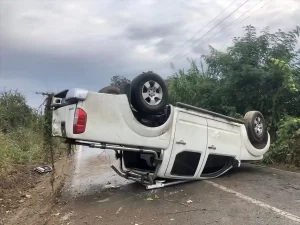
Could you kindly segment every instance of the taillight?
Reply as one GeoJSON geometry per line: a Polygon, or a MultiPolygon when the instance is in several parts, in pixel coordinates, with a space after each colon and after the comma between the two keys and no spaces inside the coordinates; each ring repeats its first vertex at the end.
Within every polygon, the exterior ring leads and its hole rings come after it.
{"type": "Polygon", "coordinates": [[[73,133],[75,134],[79,134],[84,132],[85,131],[86,123],[87,116],[84,110],[80,108],[77,108],[74,115],[73,128],[73,133]]]}

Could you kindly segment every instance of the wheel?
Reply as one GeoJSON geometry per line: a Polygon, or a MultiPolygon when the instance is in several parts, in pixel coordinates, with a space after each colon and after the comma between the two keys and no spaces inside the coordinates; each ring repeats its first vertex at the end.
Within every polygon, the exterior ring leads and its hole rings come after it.
{"type": "Polygon", "coordinates": [[[117,87],[112,86],[108,86],[106,87],[105,87],[99,90],[98,93],[114,94],[120,94],[120,89],[117,87]]]}
{"type": "Polygon", "coordinates": [[[166,85],[163,79],[158,75],[150,71],[140,75],[133,79],[131,86],[131,91],[132,105],[137,111],[149,114],[155,114],[163,111],[167,104],[168,100],[168,90],[166,85]]]}
{"type": "Polygon", "coordinates": [[[263,115],[260,112],[256,111],[250,111],[246,113],[244,117],[246,129],[247,129],[248,136],[250,140],[251,141],[255,143],[260,143],[264,141],[267,136],[267,132],[266,125],[263,115]]]}

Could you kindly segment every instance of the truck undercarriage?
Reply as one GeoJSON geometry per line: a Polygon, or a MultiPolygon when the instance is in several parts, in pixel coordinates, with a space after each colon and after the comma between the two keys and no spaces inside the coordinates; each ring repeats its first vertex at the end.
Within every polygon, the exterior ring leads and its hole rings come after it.
{"type": "MultiPolygon", "coordinates": [[[[157,150],[137,149],[139,148],[121,146],[104,144],[77,142],[72,142],[75,144],[86,146],[91,148],[110,149],[115,151],[115,156],[119,161],[119,168],[116,168],[113,164],[111,167],[118,175],[126,179],[132,180],[146,186],[146,189],[151,189],[158,188],[191,181],[199,179],[170,179],[158,177],[157,174],[162,162],[162,150],[157,150]]],[[[216,155],[211,154],[207,159],[205,166],[201,174],[200,179],[210,179],[218,177],[225,173],[232,168],[239,167],[240,165],[239,161],[230,156],[216,155]]],[[[195,173],[195,169],[197,166],[198,159],[191,155],[182,154],[175,160],[172,172],[178,175],[186,176],[190,174],[191,176],[195,173]]]]}

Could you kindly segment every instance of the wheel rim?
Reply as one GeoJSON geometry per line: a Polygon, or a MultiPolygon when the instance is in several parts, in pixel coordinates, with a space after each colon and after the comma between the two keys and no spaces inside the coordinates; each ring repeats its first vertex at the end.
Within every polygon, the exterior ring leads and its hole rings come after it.
{"type": "Polygon", "coordinates": [[[142,96],[146,103],[152,106],[158,105],[161,101],[163,96],[163,92],[161,86],[155,81],[149,80],[151,81],[147,81],[143,86],[142,91],[142,96]]]}
{"type": "Polygon", "coordinates": [[[260,137],[263,135],[263,123],[261,118],[260,117],[256,117],[254,120],[254,126],[255,124],[254,128],[256,135],[260,137]]]}

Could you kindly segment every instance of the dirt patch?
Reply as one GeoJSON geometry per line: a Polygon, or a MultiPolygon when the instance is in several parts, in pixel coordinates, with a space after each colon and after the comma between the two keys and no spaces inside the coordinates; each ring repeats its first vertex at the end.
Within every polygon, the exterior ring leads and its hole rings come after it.
{"type": "Polygon", "coordinates": [[[27,224],[36,225],[46,224],[47,219],[55,206],[59,201],[59,197],[66,178],[68,174],[71,163],[70,157],[64,156],[55,163],[55,171],[51,173],[42,175],[32,171],[32,167],[24,166],[21,168],[17,167],[11,174],[0,181],[1,193],[0,191],[1,197],[0,225],[4,225],[27,224]],[[51,183],[51,182],[53,182],[53,189],[51,183]]]}
{"type": "Polygon", "coordinates": [[[300,167],[297,167],[292,165],[282,164],[278,164],[274,163],[270,165],[267,165],[267,166],[272,168],[284,170],[293,172],[297,172],[300,173],[300,167]]]}
{"type": "Polygon", "coordinates": [[[285,164],[275,163],[269,164],[265,164],[261,162],[257,162],[253,161],[255,162],[250,162],[250,164],[259,165],[267,166],[268,167],[272,168],[279,169],[292,172],[296,172],[300,173],[300,167],[297,167],[293,165],[285,164]]]}
{"type": "Polygon", "coordinates": [[[6,214],[15,209],[18,208],[21,203],[25,201],[26,196],[26,192],[30,189],[35,188],[36,184],[40,182],[40,178],[38,174],[32,170],[33,166],[16,165],[14,169],[10,173],[5,176],[0,176],[0,216],[1,218],[6,214]]]}

